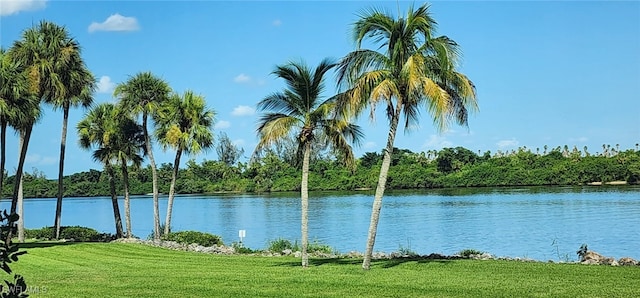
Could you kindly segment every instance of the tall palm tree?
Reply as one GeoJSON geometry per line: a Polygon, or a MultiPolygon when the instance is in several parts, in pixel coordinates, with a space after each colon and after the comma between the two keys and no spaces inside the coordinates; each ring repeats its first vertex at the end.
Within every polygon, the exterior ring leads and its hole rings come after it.
{"type": "Polygon", "coordinates": [[[28,82],[24,73],[24,70],[21,64],[17,62],[2,48],[0,48],[0,193],[3,187],[5,166],[6,162],[6,136],[7,126],[15,122],[24,117],[24,110],[28,105],[21,104],[21,99],[27,95],[28,89],[28,82]]]}
{"type": "Polygon", "coordinates": [[[302,62],[291,62],[276,67],[272,74],[285,80],[287,87],[282,91],[267,96],[258,103],[258,109],[267,112],[260,118],[257,132],[259,136],[259,142],[255,151],[261,150],[293,135],[297,142],[297,157],[302,159],[301,201],[302,267],[308,267],[307,249],[308,245],[308,186],[309,164],[312,146],[324,146],[329,145],[344,157],[347,163],[354,165],[354,158],[349,142],[359,142],[362,137],[362,133],[359,127],[350,123],[344,118],[336,118],[336,96],[322,101],[321,95],[324,88],[324,75],[336,65],[326,58],[314,69],[310,69],[302,62]]]}
{"type": "Polygon", "coordinates": [[[166,217],[165,221],[164,234],[168,234],[170,231],[172,211],[175,193],[175,186],[182,154],[195,155],[212,147],[213,145],[213,134],[211,130],[214,121],[215,113],[213,110],[207,108],[205,98],[190,91],[186,91],[182,96],[174,94],[168,98],[160,107],[154,115],[154,119],[157,124],[155,134],[160,144],[166,149],[170,147],[176,149],[176,154],[174,163],[171,183],[170,187],[166,217]]]}
{"type": "Polygon", "coordinates": [[[52,105],[54,109],[63,109],[63,120],[61,136],[59,165],[58,188],[54,226],[55,239],[59,239],[60,233],[62,206],[64,169],[65,151],[69,112],[71,107],[78,107],[89,108],[93,102],[93,93],[96,87],[94,75],[89,71],[80,55],[81,51],[77,42],[68,35],[66,28],[52,23],[42,23],[41,28],[41,33],[46,41],[45,45],[49,45],[47,53],[55,66],[51,71],[44,73],[50,82],[46,84],[52,86],[49,96],[44,98],[44,102],[52,105]]]}
{"type": "Polygon", "coordinates": [[[453,120],[460,124],[466,125],[469,110],[477,109],[475,86],[465,75],[456,71],[459,58],[459,47],[454,41],[445,36],[434,37],[436,22],[430,15],[429,6],[425,4],[416,9],[410,8],[406,16],[395,18],[382,10],[372,9],[363,13],[353,27],[353,37],[358,48],[343,58],[338,68],[339,72],[338,79],[339,84],[347,89],[348,99],[346,105],[351,113],[359,114],[367,105],[371,105],[371,118],[378,103],[385,107],[390,128],[374,199],[363,268],[369,269],[386,182],[390,165],[394,141],[400,118],[404,116],[405,131],[412,124],[417,123],[420,109],[424,105],[440,131],[444,131],[453,120]],[[362,48],[362,43],[366,40],[379,45],[381,52],[362,48]]]}
{"type": "MultiPolygon", "coordinates": [[[[24,31],[20,40],[16,41],[3,59],[3,64],[7,61],[14,63],[26,80],[26,92],[24,93],[15,91],[23,91],[22,80],[18,74],[18,83],[6,81],[7,85],[3,85],[1,89],[7,90],[12,85],[15,89],[11,92],[3,92],[3,96],[7,96],[3,100],[4,103],[13,103],[6,105],[9,117],[5,117],[7,124],[13,127],[20,135],[20,149],[17,168],[14,183],[10,213],[15,215],[21,194],[21,185],[24,164],[33,127],[40,117],[40,99],[44,97],[46,93],[43,86],[39,70],[41,68],[46,68],[46,64],[41,63],[41,59],[38,53],[40,36],[37,28],[31,28],[24,31]]],[[[12,231],[8,232],[7,243],[9,243],[12,237],[12,231]]]]}
{"type": "Polygon", "coordinates": [[[142,126],[145,143],[145,153],[148,157],[152,172],[153,201],[154,223],[154,239],[160,239],[160,224],[158,196],[158,187],[157,182],[158,178],[155,161],[152,150],[152,142],[148,130],[148,116],[154,114],[159,104],[168,99],[171,90],[168,84],[163,80],[155,76],[149,72],[143,72],[135,75],[125,82],[115,87],[114,96],[120,99],[120,105],[122,110],[130,111],[134,115],[142,114],[142,126]]]}
{"type": "Polygon", "coordinates": [[[114,162],[119,162],[118,157],[117,138],[120,137],[120,129],[122,121],[134,121],[127,117],[122,118],[119,114],[114,104],[104,103],[95,107],[87,113],[83,119],[77,125],[77,130],[79,137],[79,143],[81,148],[88,149],[92,147],[97,147],[93,155],[94,159],[103,163],[105,168],[105,171],[109,177],[109,184],[115,223],[116,237],[119,238],[123,237],[122,221],[119,208],[115,186],[115,175],[113,167],[114,162]]]}

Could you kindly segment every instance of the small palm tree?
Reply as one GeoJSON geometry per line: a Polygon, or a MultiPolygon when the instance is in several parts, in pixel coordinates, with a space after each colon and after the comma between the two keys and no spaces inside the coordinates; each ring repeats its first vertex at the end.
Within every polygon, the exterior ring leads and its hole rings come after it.
{"type": "Polygon", "coordinates": [[[152,142],[148,130],[149,125],[148,122],[149,115],[153,115],[160,103],[167,99],[171,91],[169,85],[163,80],[148,72],[139,73],[132,77],[124,83],[117,85],[114,91],[114,96],[120,99],[120,110],[130,111],[134,115],[142,114],[142,125],[145,143],[145,152],[148,157],[152,173],[153,202],[154,224],[154,239],[160,239],[160,224],[158,195],[158,175],[152,149],[152,142]]]}
{"type": "Polygon", "coordinates": [[[343,58],[339,66],[338,83],[347,89],[345,107],[354,115],[360,114],[367,106],[371,107],[371,117],[375,107],[379,104],[384,105],[389,123],[389,131],[386,147],[383,152],[383,160],[374,199],[363,268],[369,269],[389,169],[395,136],[402,115],[405,119],[405,130],[418,121],[420,107],[426,107],[439,130],[445,131],[452,119],[461,125],[466,125],[469,110],[477,109],[475,86],[465,75],[456,71],[459,51],[458,45],[446,36],[435,37],[435,29],[436,23],[429,13],[429,6],[425,4],[416,9],[410,8],[406,16],[395,18],[386,12],[374,9],[366,11],[354,25],[353,34],[357,49],[343,58]],[[362,42],[368,40],[378,45],[382,52],[361,48],[362,42]]]}
{"type": "Polygon", "coordinates": [[[215,112],[206,107],[206,102],[202,96],[195,94],[191,91],[186,91],[183,96],[174,94],[161,104],[154,115],[154,119],[157,124],[155,134],[159,142],[165,149],[171,147],[176,150],[176,155],[174,163],[171,183],[170,187],[165,225],[164,234],[170,233],[172,210],[175,192],[175,186],[179,168],[182,153],[194,155],[213,147],[213,134],[211,130],[214,120],[215,112]]]}
{"type": "MultiPolygon", "coordinates": [[[[129,173],[128,173],[129,161],[137,169],[142,162],[143,158],[145,140],[142,127],[134,121],[123,116],[120,116],[121,121],[119,121],[118,132],[114,146],[115,148],[116,160],[119,161],[123,179],[124,199],[126,231],[126,237],[130,238],[133,237],[132,230],[130,210],[129,173]]],[[[99,159],[103,159],[112,154],[111,150],[107,149],[103,152],[99,149],[96,155],[99,159]]]]}
{"type": "Polygon", "coordinates": [[[89,149],[96,146],[93,156],[94,160],[102,162],[109,177],[109,184],[115,223],[116,237],[119,238],[123,237],[122,221],[119,208],[115,186],[115,175],[113,167],[114,162],[119,162],[118,157],[119,149],[116,147],[117,143],[117,138],[121,136],[121,128],[127,126],[133,126],[133,124],[127,124],[122,122],[132,122],[133,120],[125,116],[121,115],[115,106],[109,103],[103,103],[93,108],[77,125],[77,130],[79,137],[80,148],[89,149]]]}
{"type": "Polygon", "coordinates": [[[302,266],[307,268],[308,264],[307,248],[308,244],[308,186],[309,164],[312,146],[330,146],[344,157],[347,164],[354,165],[354,158],[349,142],[359,142],[363,135],[359,127],[343,119],[337,118],[336,96],[323,101],[320,99],[324,88],[324,75],[336,65],[326,58],[314,70],[310,69],[303,63],[292,62],[278,66],[273,72],[277,77],[285,80],[287,87],[284,91],[274,93],[261,100],[258,104],[258,109],[267,112],[260,119],[257,131],[260,140],[256,148],[256,153],[294,134],[297,145],[297,158],[302,160],[301,202],[302,266]]]}

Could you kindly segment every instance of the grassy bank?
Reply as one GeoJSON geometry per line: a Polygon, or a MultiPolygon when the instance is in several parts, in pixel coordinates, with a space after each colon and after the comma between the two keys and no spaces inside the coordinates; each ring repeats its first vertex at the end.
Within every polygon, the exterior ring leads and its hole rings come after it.
{"type": "Polygon", "coordinates": [[[289,297],[312,296],[343,297],[367,296],[400,297],[487,297],[491,296],[522,297],[534,296],[547,297],[640,297],[640,267],[621,267],[494,261],[460,260],[453,261],[399,260],[375,261],[370,271],[362,271],[359,260],[346,259],[332,260],[312,260],[312,268],[302,269],[298,260],[290,257],[222,256],[174,251],[137,244],[111,243],[48,244],[43,243],[24,244],[28,252],[12,269],[24,276],[28,285],[40,290],[46,288],[46,292],[31,295],[35,297],[233,297],[289,297]]]}

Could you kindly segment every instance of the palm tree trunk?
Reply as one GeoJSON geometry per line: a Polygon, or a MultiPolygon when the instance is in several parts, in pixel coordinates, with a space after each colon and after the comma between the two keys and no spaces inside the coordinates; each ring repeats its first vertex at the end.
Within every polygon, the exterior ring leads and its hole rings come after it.
{"type": "Polygon", "coordinates": [[[160,239],[160,226],[159,203],[159,196],[157,178],[157,173],[156,166],[151,146],[151,142],[147,128],[147,124],[148,118],[146,111],[143,115],[143,126],[145,142],[146,152],[149,158],[149,161],[152,172],[153,203],[154,221],[154,239],[156,240],[160,239]]]}
{"type": "Polygon", "coordinates": [[[58,189],[56,207],[54,223],[54,238],[57,239],[60,237],[61,220],[62,204],[62,199],[64,190],[63,186],[64,170],[64,162],[65,154],[66,138],[69,110],[69,106],[65,104],[63,108],[63,120],[61,141],[60,148],[59,168],[58,183],[58,189]]]}
{"type": "Polygon", "coordinates": [[[169,193],[167,211],[165,222],[164,233],[165,235],[169,234],[171,225],[172,207],[174,199],[175,190],[175,186],[179,168],[181,153],[182,155],[182,149],[177,149],[175,160],[174,163],[174,167],[172,175],[172,179],[169,193]]]}
{"type": "Polygon", "coordinates": [[[25,239],[24,216],[24,207],[23,180],[23,176],[21,176],[19,184],[18,199],[18,212],[17,210],[19,217],[17,223],[18,242],[23,243],[24,243],[25,239]]]}
{"type": "Polygon", "coordinates": [[[3,189],[4,175],[6,160],[6,134],[7,122],[3,119],[0,123],[0,200],[2,197],[3,189]]]}
{"type": "Polygon", "coordinates": [[[122,222],[118,203],[115,185],[115,176],[112,165],[108,161],[105,165],[106,170],[109,177],[109,184],[111,196],[114,215],[115,226],[116,234],[116,238],[123,238],[123,233],[122,222]]]}
{"type": "Polygon", "coordinates": [[[132,232],[131,222],[130,209],[130,203],[129,186],[128,175],[127,162],[125,158],[121,157],[122,170],[125,201],[125,213],[126,233],[126,237],[129,238],[133,237],[132,232]]]}
{"type": "MultiPolygon", "coordinates": [[[[32,126],[28,126],[28,127],[24,129],[23,146],[21,146],[20,154],[17,168],[15,176],[14,187],[12,196],[12,200],[10,210],[10,214],[15,214],[17,209],[18,201],[18,197],[20,185],[19,185],[23,175],[23,168],[28,148],[28,146],[32,130],[32,126]]],[[[10,245],[12,237],[12,229],[9,230],[6,240],[6,244],[10,245]]]]}
{"type": "Polygon", "coordinates": [[[399,103],[390,122],[390,127],[387,144],[385,149],[377,186],[373,202],[370,225],[368,232],[367,245],[362,266],[364,270],[369,270],[370,266],[377,229],[382,204],[382,200],[384,193],[393,150],[393,146],[399,120],[401,106],[399,103]]]}
{"type": "Polygon", "coordinates": [[[302,267],[308,267],[308,255],[307,251],[308,247],[308,184],[309,166],[310,152],[311,150],[309,142],[306,142],[304,151],[303,160],[302,172],[301,191],[301,232],[302,240],[301,238],[302,246],[302,267]]]}
{"type": "MultiPolygon", "coordinates": [[[[17,224],[18,241],[22,243],[24,242],[24,221],[23,202],[24,198],[23,193],[23,176],[21,176],[19,183],[18,197],[18,201],[17,211],[19,216],[17,224]]],[[[20,152],[24,144],[24,133],[22,132],[20,133],[19,148],[20,152]]]]}

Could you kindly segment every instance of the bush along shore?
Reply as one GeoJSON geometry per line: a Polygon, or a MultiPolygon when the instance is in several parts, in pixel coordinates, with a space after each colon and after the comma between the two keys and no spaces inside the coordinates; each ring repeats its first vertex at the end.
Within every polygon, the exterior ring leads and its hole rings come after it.
{"type": "MultiPolygon", "coordinates": [[[[62,227],[62,235],[65,239],[60,241],[69,242],[99,242],[134,243],[174,250],[201,253],[225,255],[250,255],[270,257],[289,256],[299,258],[301,254],[300,247],[297,242],[292,242],[286,239],[277,239],[270,241],[268,247],[262,250],[256,250],[246,247],[242,243],[234,242],[230,246],[224,245],[220,236],[196,231],[186,231],[172,232],[157,240],[133,238],[124,238],[116,239],[112,234],[99,233],[93,229],[84,227],[74,226],[72,227],[62,227]]],[[[375,252],[372,257],[379,260],[392,259],[453,260],[458,259],[491,260],[521,261],[528,262],[543,262],[538,260],[527,258],[495,256],[489,253],[473,249],[466,249],[452,255],[433,253],[426,255],[421,255],[402,247],[397,251],[388,253],[382,252],[375,252]]],[[[627,257],[623,257],[618,260],[614,258],[604,256],[594,251],[588,250],[587,245],[582,245],[577,252],[579,258],[578,262],[565,261],[560,263],[595,264],[617,266],[640,266],[640,261],[627,257]]],[[[328,245],[314,241],[308,244],[308,252],[312,257],[329,259],[344,258],[363,258],[363,253],[356,251],[351,251],[347,253],[339,253],[328,245]]],[[[51,240],[52,230],[51,226],[39,229],[26,229],[26,238],[42,241],[51,240]]],[[[555,262],[551,260],[547,262],[555,262]]]]}

